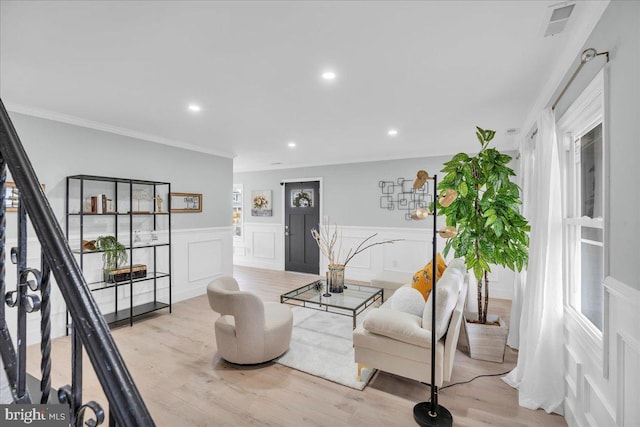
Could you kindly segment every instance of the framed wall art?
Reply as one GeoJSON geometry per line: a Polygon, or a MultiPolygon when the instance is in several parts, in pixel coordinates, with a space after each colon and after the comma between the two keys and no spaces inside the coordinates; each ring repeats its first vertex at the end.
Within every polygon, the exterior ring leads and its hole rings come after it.
{"type": "Polygon", "coordinates": [[[171,212],[182,213],[195,213],[202,212],[202,194],[194,193],[175,193],[171,192],[170,195],[170,208],[171,212]]]}
{"type": "MultiPolygon", "coordinates": [[[[19,204],[19,191],[14,182],[7,181],[5,189],[5,207],[7,212],[16,212],[19,204]]],[[[45,185],[41,184],[42,189],[45,190],[45,185]]]]}
{"type": "Polygon", "coordinates": [[[255,190],[251,192],[251,216],[272,216],[272,203],[271,190],[255,190]]]}

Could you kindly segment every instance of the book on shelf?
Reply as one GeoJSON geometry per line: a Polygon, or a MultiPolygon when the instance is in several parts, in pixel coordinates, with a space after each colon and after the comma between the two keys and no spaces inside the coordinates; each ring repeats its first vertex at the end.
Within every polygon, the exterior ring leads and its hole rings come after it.
{"type": "Polygon", "coordinates": [[[109,198],[104,194],[91,195],[88,199],[85,199],[84,210],[85,213],[103,214],[106,213],[115,213],[114,205],[113,204],[113,200],[109,198]]]}

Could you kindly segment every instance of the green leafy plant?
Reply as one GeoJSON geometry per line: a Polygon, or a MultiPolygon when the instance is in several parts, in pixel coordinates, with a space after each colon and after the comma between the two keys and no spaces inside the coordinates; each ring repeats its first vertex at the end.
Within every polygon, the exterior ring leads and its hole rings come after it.
{"type": "Polygon", "coordinates": [[[127,260],[127,255],[125,246],[118,241],[116,237],[109,235],[105,236],[100,236],[96,238],[95,245],[96,249],[103,250],[102,260],[103,258],[103,266],[105,273],[111,270],[115,270],[127,260]]]}
{"type": "Polygon", "coordinates": [[[497,149],[488,147],[496,132],[492,130],[487,130],[477,127],[476,135],[481,145],[481,151],[475,156],[471,157],[464,153],[459,153],[446,163],[442,171],[445,175],[437,188],[444,191],[450,189],[457,191],[458,197],[449,206],[440,208],[439,215],[446,215],[446,225],[458,227],[457,235],[447,240],[444,250],[445,257],[452,248],[455,252],[455,256],[464,258],[468,269],[472,270],[477,281],[478,319],[479,323],[486,323],[489,293],[489,285],[488,274],[491,270],[491,265],[499,265],[519,272],[527,265],[530,225],[518,210],[521,204],[519,187],[509,179],[516,174],[506,165],[512,160],[511,156],[500,153],[497,149]]]}

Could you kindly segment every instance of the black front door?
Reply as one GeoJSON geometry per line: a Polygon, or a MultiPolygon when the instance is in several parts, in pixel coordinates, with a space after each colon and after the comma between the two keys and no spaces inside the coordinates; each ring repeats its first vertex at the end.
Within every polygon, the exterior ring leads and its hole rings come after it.
{"type": "Polygon", "coordinates": [[[319,274],[319,249],[311,234],[311,228],[318,229],[319,217],[319,181],[310,182],[286,183],[284,200],[285,206],[285,271],[292,271],[319,274]]]}

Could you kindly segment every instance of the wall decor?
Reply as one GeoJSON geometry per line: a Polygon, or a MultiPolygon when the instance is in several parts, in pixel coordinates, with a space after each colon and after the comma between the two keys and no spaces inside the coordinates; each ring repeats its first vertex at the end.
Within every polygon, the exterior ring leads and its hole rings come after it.
{"type": "Polygon", "coordinates": [[[291,203],[291,207],[313,207],[314,193],[314,189],[293,189],[291,192],[291,198],[290,196],[291,203]]]}
{"type": "MultiPolygon", "coordinates": [[[[15,183],[7,181],[5,189],[5,207],[7,212],[16,212],[19,204],[19,191],[15,183]]],[[[45,190],[45,185],[41,184],[43,191],[45,190]]]]}
{"type": "Polygon", "coordinates": [[[390,210],[400,210],[405,211],[405,220],[412,220],[412,212],[417,209],[424,208],[428,208],[428,202],[431,198],[425,185],[426,178],[425,179],[421,179],[416,183],[420,186],[416,188],[413,187],[413,181],[403,178],[399,178],[395,181],[379,181],[378,185],[381,190],[380,203],[380,208],[390,210]]]}
{"type": "Polygon", "coordinates": [[[271,190],[255,190],[251,192],[251,216],[272,216],[272,205],[271,190]]]}
{"type": "Polygon", "coordinates": [[[176,193],[172,192],[170,195],[170,211],[180,213],[195,213],[202,212],[202,194],[194,193],[176,193]]]}

